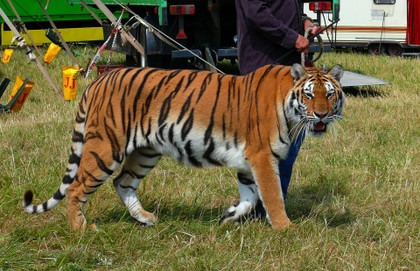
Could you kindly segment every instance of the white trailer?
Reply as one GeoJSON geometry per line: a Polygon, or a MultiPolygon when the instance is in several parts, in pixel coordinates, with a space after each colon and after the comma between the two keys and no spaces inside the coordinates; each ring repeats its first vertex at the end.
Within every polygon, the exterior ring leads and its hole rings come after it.
{"type": "MultiPolygon", "coordinates": [[[[369,53],[376,55],[383,53],[387,53],[394,56],[400,56],[404,53],[412,49],[420,53],[420,44],[419,40],[420,32],[419,16],[420,10],[420,0],[339,0],[339,16],[340,20],[336,28],[333,32],[325,33],[321,36],[325,42],[330,39],[333,46],[342,47],[363,47],[368,48],[369,53]]],[[[325,24],[324,18],[328,22],[328,17],[331,17],[331,13],[323,12],[318,18],[321,22],[319,23],[325,24]]],[[[313,11],[310,11],[310,3],[305,3],[304,10],[308,16],[313,17],[313,11]]],[[[314,5],[311,0],[311,6],[313,10],[314,5]]]]}

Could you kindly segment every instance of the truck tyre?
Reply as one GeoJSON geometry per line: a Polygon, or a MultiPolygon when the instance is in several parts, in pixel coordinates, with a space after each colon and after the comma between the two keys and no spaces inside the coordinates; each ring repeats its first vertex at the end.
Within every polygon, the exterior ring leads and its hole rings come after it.
{"type": "Polygon", "coordinates": [[[392,56],[401,57],[403,53],[403,48],[398,44],[392,44],[388,46],[388,48],[387,52],[389,56],[392,56]]]}
{"type": "Polygon", "coordinates": [[[368,47],[368,51],[370,55],[372,55],[377,56],[382,54],[384,50],[384,46],[382,43],[381,47],[379,44],[370,44],[368,47]]]}

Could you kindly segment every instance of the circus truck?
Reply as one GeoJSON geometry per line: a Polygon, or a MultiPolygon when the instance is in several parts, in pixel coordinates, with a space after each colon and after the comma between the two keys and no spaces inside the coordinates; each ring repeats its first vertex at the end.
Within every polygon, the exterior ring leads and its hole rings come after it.
{"type": "MultiPolygon", "coordinates": [[[[113,14],[125,10],[121,23],[144,48],[145,54],[141,53],[119,34],[113,48],[115,52],[126,54],[126,65],[137,66],[167,67],[171,66],[180,67],[191,62],[200,69],[211,69],[219,59],[229,59],[234,60],[237,56],[235,39],[236,31],[236,13],[234,0],[132,0],[128,1],[100,0],[113,14]],[[140,18],[148,24],[139,23],[136,18],[140,18]],[[206,61],[197,60],[197,56],[206,61]]],[[[103,23],[105,39],[110,36],[114,27],[111,23],[103,23]]],[[[96,7],[95,0],[83,0],[88,6],[96,7]]],[[[66,0],[77,5],[81,0],[66,0]]]]}
{"type": "MultiPolygon", "coordinates": [[[[128,1],[100,0],[113,13],[128,7],[128,19],[123,17],[122,24],[129,29],[132,35],[144,48],[145,54],[141,53],[119,35],[113,49],[126,55],[126,65],[168,67],[168,63],[176,63],[175,67],[180,68],[185,61],[192,62],[200,69],[209,69],[222,59],[235,61],[237,57],[236,30],[236,11],[235,0],[132,0],[128,1]],[[154,27],[152,28],[142,23],[138,24],[134,18],[136,15],[154,27]]],[[[114,26],[110,24],[104,24],[104,37],[110,36],[114,26]]],[[[95,7],[97,0],[83,0],[89,5],[95,7]]],[[[81,0],[67,0],[71,3],[78,4],[81,0]]],[[[334,6],[338,0],[331,0],[334,6]]],[[[318,51],[315,46],[312,51],[318,51]]],[[[296,0],[302,2],[306,1],[296,0]]]]}
{"type": "Polygon", "coordinates": [[[325,31],[322,37],[324,41],[329,41],[334,47],[352,47],[367,48],[369,53],[373,55],[379,55],[385,53],[391,56],[420,55],[420,0],[336,0],[334,1],[305,1],[304,10],[309,17],[315,12],[317,13],[317,20],[322,23],[331,21],[333,6],[333,2],[339,2],[339,24],[330,31],[325,31]]]}

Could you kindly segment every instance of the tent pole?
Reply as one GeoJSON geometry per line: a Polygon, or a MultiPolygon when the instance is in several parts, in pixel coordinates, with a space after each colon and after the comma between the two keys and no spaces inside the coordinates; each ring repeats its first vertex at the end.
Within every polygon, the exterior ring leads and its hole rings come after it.
{"type": "Polygon", "coordinates": [[[95,14],[89,6],[82,0],[79,1],[82,3],[82,4],[91,14],[99,23],[101,25],[103,24],[102,20],[96,15],[98,14],[95,14]]]}
{"type": "Polygon", "coordinates": [[[16,16],[18,20],[22,23],[22,27],[23,31],[28,37],[35,49],[39,56],[42,56],[42,54],[38,47],[37,46],[35,42],[30,35],[27,28],[26,27],[25,23],[22,20],[11,1],[12,0],[7,0],[9,4],[16,16]]]}
{"type": "Polygon", "coordinates": [[[37,0],[40,6],[44,13],[51,25],[54,29],[62,44],[67,52],[71,58],[74,64],[78,66],[81,71],[83,71],[83,69],[78,63],[74,55],[71,51],[67,44],[58,30],[56,26],[47,12],[40,1],[41,0],[37,0]]]}

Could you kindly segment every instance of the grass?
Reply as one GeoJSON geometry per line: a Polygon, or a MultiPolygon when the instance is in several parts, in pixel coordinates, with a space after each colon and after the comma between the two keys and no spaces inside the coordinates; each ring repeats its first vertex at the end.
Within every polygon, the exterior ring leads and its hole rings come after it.
{"type": "MultiPolygon", "coordinates": [[[[1,76],[12,78],[30,76],[35,85],[22,110],[18,113],[0,115],[0,237],[0,270],[278,270],[418,270],[420,265],[419,229],[420,123],[420,61],[416,59],[401,59],[384,56],[374,57],[359,53],[337,52],[324,54],[321,60],[329,67],[339,62],[347,70],[358,72],[392,82],[389,86],[370,86],[345,89],[347,99],[342,122],[322,139],[307,138],[295,165],[287,203],[287,213],[298,226],[295,230],[273,231],[266,221],[249,221],[239,224],[219,226],[218,221],[224,210],[238,198],[235,171],[227,168],[197,169],[180,166],[170,159],[162,159],[157,167],[146,177],[139,190],[145,208],[158,214],[158,223],[152,228],[140,228],[130,216],[118,198],[110,181],[106,182],[86,205],[86,216],[89,223],[96,223],[100,231],[75,232],[70,230],[64,202],[51,211],[41,215],[28,215],[22,211],[21,199],[25,190],[32,189],[37,203],[49,198],[57,188],[64,172],[70,149],[71,132],[78,102],[62,102],[33,63],[28,62],[24,53],[16,49],[8,65],[1,63],[1,76]]],[[[71,65],[71,59],[62,51],[47,69],[61,90],[62,75],[61,67],[71,65]]],[[[77,46],[74,50],[87,54],[76,58],[84,66],[93,52],[77,46]]],[[[94,76],[87,80],[78,77],[78,98],[94,76]]],[[[114,61],[119,64],[124,60],[121,55],[114,54],[114,61]]],[[[0,102],[6,104],[10,87],[0,102]]]]}

